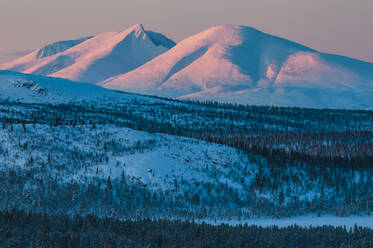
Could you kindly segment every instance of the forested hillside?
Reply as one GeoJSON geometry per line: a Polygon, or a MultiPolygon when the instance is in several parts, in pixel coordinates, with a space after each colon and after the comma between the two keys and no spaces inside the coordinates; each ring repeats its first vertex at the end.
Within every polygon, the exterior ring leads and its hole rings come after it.
{"type": "Polygon", "coordinates": [[[373,207],[372,164],[373,112],[353,110],[328,110],[247,106],[212,103],[175,101],[124,94],[124,98],[98,102],[87,101],[56,105],[46,104],[30,104],[8,101],[0,102],[0,119],[2,123],[0,158],[3,164],[0,177],[3,187],[1,209],[18,208],[50,213],[88,214],[92,213],[102,216],[132,217],[137,216],[179,217],[185,219],[245,219],[258,216],[278,217],[310,214],[343,216],[354,214],[362,215],[371,214],[373,207]]]}
{"type": "Polygon", "coordinates": [[[285,228],[279,228],[274,226],[265,228],[254,226],[241,225],[234,227],[226,225],[214,226],[206,224],[199,224],[165,220],[142,220],[122,221],[108,218],[100,219],[92,215],[84,217],[77,216],[71,217],[63,215],[51,216],[36,214],[30,214],[20,211],[0,212],[0,247],[7,247],[95,247],[173,247],[191,247],[195,248],[202,247],[240,247],[263,248],[281,247],[286,248],[327,248],[331,247],[340,248],[370,248],[373,242],[373,231],[367,228],[355,227],[349,230],[345,228],[328,226],[303,228],[298,226],[293,226],[285,228]]]}

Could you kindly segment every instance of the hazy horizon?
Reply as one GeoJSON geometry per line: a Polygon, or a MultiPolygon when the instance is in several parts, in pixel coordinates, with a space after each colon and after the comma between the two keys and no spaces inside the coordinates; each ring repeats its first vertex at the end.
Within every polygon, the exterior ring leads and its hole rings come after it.
{"type": "Polygon", "coordinates": [[[0,49],[0,61],[16,55],[21,55],[23,51],[29,51],[59,40],[66,40],[109,31],[119,31],[124,30],[137,23],[143,24],[146,29],[162,33],[178,42],[187,37],[202,31],[210,27],[225,24],[234,24],[254,27],[264,32],[297,42],[323,52],[338,54],[366,61],[373,62],[373,32],[369,32],[373,27],[373,16],[371,12],[373,8],[373,1],[365,0],[349,1],[345,0],[313,1],[300,0],[296,1],[292,0],[255,0],[251,1],[233,0],[228,3],[223,0],[206,0],[202,2],[194,0],[186,1],[156,0],[123,1],[111,0],[105,1],[93,0],[89,1],[85,0],[78,1],[68,0],[58,2],[43,0],[36,0],[31,2],[26,0],[2,0],[0,4],[0,28],[4,33],[0,49]]]}

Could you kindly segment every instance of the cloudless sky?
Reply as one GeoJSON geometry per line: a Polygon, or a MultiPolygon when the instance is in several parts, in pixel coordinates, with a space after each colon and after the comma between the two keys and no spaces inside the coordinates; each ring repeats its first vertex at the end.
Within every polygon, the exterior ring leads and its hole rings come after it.
{"type": "Polygon", "coordinates": [[[108,31],[119,31],[124,30],[137,23],[142,23],[146,29],[160,32],[177,41],[210,27],[223,24],[237,24],[251,26],[261,30],[311,47],[320,51],[339,54],[373,62],[373,0],[0,0],[0,53],[10,53],[38,48],[50,42],[67,39],[72,39],[108,31]]]}

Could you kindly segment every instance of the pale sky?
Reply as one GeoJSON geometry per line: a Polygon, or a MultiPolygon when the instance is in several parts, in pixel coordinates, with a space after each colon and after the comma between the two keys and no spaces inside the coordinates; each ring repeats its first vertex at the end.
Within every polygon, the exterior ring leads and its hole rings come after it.
{"type": "Polygon", "coordinates": [[[146,29],[163,33],[177,42],[191,35],[213,26],[224,24],[240,24],[254,27],[264,32],[279,36],[308,46],[323,52],[335,53],[368,61],[373,63],[373,0],[0,0],[0,54],[7,54],[39,48],[48,43],[60,40],[72,39],[108,31],[119,31],[124,30],[137,23],[142,23],[146,29]]]}

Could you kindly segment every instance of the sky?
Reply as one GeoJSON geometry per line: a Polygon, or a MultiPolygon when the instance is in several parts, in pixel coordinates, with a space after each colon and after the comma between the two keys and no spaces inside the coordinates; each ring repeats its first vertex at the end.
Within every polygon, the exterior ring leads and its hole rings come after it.
{"type": "Polygon", "coordinates": [[[77,38],[109,31],[122,31],[137,23],[143,24],[146,29],[163,33],[177,42],[191,35],[202,31],[210,27],[223,24],[236,24],[254,27],[264,32],[279,36],[302,44],[323,52],[335,53],[367,61],[373,62],[373,0],[202,0],[56,0],[0,0],[0,60],[5,60],[43,46],[51,42],[77,38]]]}

